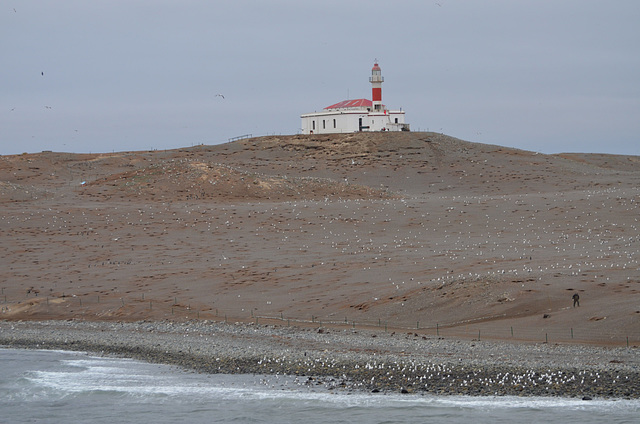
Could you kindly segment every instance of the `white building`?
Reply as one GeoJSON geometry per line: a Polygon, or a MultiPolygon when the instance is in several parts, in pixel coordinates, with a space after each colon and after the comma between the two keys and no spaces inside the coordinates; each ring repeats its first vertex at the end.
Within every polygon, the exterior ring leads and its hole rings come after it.
{"type": "Polygon", "coordinates": [[[405,112],[401,110],[389,110],[382,103],[382,91],[381,86],[384,79],[381,74],[381,70],[376,62],[372,70],[372,75],[369,80],[372,85],[372,100],[365,99],[345,100],[325,108],[320,112],[309,113],[301,115],[303,134],[315,134],[342,133],[364,131],[409,131],[409,124],[405,124],[405,112]]]}

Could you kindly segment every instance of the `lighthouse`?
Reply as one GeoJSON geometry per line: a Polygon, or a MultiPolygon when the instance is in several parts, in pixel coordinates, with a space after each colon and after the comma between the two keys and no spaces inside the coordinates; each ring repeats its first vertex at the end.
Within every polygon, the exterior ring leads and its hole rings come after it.
{"type": "Polygon", "coordinates": [[[377,59],[372,67],[370,81],[372,88],[372,95],[371,100],[363,98],[357,99],[347,99],[326,107],[321,111],[301,115],[302,125],[302,134],[308,134],[344,133],[366,131],[409,131],[409,124],[405,123],[405,113],[402,109],[398,110],[389,110],[382,102],[382,83],[384,79],[377,59]]]}
{"type": "Polygon", "coordinates": [[[372,69],[372,76],[368,79],[372,85],[372,103],[374,111],[383,111],[382,98],[382,82],[384,81],[384,77],[381,74],[381,69],[376,61],[372,69]]]}

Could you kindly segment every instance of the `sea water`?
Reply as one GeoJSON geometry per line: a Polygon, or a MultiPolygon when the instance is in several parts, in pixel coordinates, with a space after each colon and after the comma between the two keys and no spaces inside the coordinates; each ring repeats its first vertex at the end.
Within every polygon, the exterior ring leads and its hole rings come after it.
{"type": "Polygon", "coordinates": [[[0,349],[0,423],[216,423],[414,423],[419,422],[466,423],[560,422],[565,423],[637,423],[640,416],[640,400],[584,400],[560,398],[538,398],[439,396],[409,394],[355,393],[310,383],[308,378],[254,375],[216,375],[200,374],[165,365],[151,364],[128,359],[91,356],[85,353],[35,350],[0,349]]]}

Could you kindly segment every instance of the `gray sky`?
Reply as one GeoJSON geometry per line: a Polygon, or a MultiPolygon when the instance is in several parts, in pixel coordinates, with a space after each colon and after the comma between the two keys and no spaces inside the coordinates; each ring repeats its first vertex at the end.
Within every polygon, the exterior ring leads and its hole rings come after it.
{"type": "Polygon", "coordinates": [[[239,135],[294,134],[300,132],[300,116],[348,98],[371,98],[369,75],[377,57],[384,76],[383,102],[392,109],[402,108],[413,130],[438,131],[466,140],[550,153],[567,152],[640,153],[640,1],[634,0],[365,0],[217,0],[4,0],[0,6],[0,155],[39,151],[98,152],[175,148],[201,144],[217,144],[239,135]]]}

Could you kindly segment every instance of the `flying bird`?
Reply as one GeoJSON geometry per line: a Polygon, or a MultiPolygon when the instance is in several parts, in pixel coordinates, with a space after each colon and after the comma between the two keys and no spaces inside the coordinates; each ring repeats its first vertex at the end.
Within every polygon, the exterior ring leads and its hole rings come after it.
{"type": "Polygon", "coordinates": [[[222,98],[223,99],[225,99],[225,96],[221,94],[216,94],[215,97],[219,97],[218,96],[222,98]]]}

